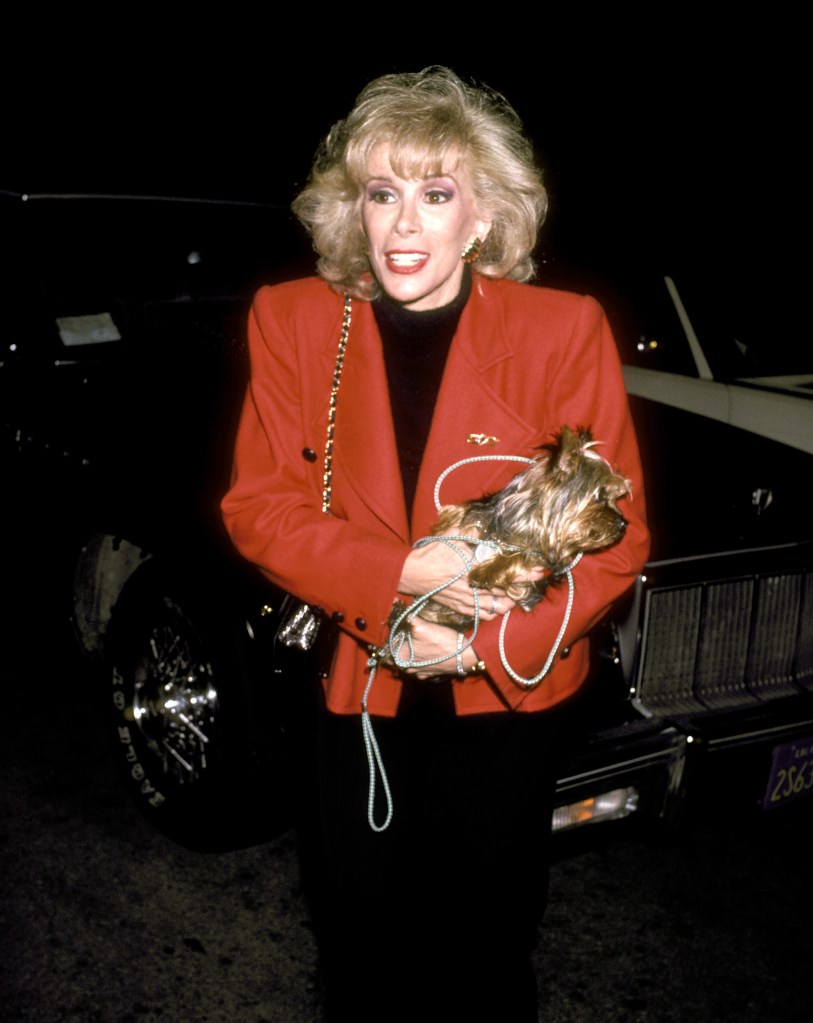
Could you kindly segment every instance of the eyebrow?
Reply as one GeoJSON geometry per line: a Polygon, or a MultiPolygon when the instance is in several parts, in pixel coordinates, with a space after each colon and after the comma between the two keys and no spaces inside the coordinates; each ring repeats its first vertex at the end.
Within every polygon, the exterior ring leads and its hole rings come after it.
{"type": "Polygon", "coordinates": [[[366,185],[375,182],[380,182],[393,183],[396,177],[400,180],[415,180],[425,182],[448,180],[452,182],[458,187],[460,187],[457,178],[451,173],[446,174],[442,173],[429,175],[423,178],[413,179],[403,179],[398,175],[374,175],[365,179],[366,185]]]}

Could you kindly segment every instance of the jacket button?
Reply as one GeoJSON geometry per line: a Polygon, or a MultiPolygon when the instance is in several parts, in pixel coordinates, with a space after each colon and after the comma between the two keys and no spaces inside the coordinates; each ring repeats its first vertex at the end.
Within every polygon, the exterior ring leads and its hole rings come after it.
{"type": "Polygon", "coordinates": [[[333,612],[332,616],[332,620],[338,623],[342,623],[345,619],[344,613],[338,610],[333,612]]]}
{"type": "Polygon", "coordinates": [[[302,457],[306,460],[310,462],[315,462],[317,459],[317,455],[315,451],[311,448],[304,448],[302,451],[302,457]]]}
{"type": "Polygon", "coordinates": [[[565,659],[570,656],[571,650],[571,646],[566,646],[561,650],[560,655],[560,659],[565,659]]]}
{"type": "Polygon", "coordinates": [[[366,630],[367,626],[366,620],[358,616],[355,621],[356,627],[361,631],[366,630]]]}

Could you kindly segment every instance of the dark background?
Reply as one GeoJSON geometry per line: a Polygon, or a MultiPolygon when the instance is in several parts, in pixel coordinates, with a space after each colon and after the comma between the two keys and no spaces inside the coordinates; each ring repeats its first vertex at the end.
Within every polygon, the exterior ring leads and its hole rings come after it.
{"type": "MultiPolygon", "coordinates": [[[[142,8],[84,25],[50,15],[23,26],[5,21],[0,189],[218,196],[288,203],[304,181],[317,141],[372,76],[441,62],[503,91],[522,115],[545,170],[552,203],[542,248],[552,258],[695,264],[713,284],[728,275],[789,291],[800,274],[798,252],[805,243],[802,145],[810,120],[803,106],[801,28],[762,11],[758,26],[733,19],[716,25],[680,10],[623,21],[580,14],[568,24],[511,9],[356,9],[337,13],[333,24],[304,6],[287,17],[245,19],[220,11],[217,23],[204,25],[198,11],[181,27],[142,8]]],[[[316,999],[314,948],[290,838],[213,858],[189,853],[149,829],[126,800],[108,754],[92,684],[44,601],[50,555],[45,544],[26,575],[28,587],[7,593],[13,654],[2,667],[5,703],[2,725],[2,957],[6,972],[0,1017],[23,1021],[314,1020],[316,999]]],[[[789,819],[722,820],[711,817],[673,843],[604,843],[554,864],[552,902],[538,958],[548,1019],[564,1022],[601,1019],[655,1023],[690,1019],[802,1019],[808,1002],[810,892],[805,824],[797,812],[789,819]]]]}
{"type": "MultiPolygon", "coordinates": [[[[18,583],[0,576],[8,634],[16,640],[2,657],[3,711],[0,724],[0,1014],[1,1023],[319,1023],[319,973],[310,912],[304,896],[292,832],[261,844],[207,855],[175,845],[141,817],[127,797],[108,742],[103,684],[78,657],[53,603],[42,598],[50,552],[45,544],[29,558],[30,570],[18,583]]],[[[602,831],[559,848],[552,867],[550,901],[534,960],[540,984],[540,1017],[547,1023],[800,1023],[810,1018],[811,898],[809,855],[809,799],[764,814],[736,812],[724,802],[700,799],[678,834],[602,831]]],[[[517,875],[534,868],[533,849],[517,875]]],[[[366,974],[359,964],[359,985],[362,998],[366,974]]]]}
{"type": "Polygon", "coordinates": [[[7,44],[23,52],[4,71],[6,153],[0,187],[31,191],[112,191],[253,198],[287,205],[305,179],[316,144],[333,121],[347,112],[360,88],[376,75],[442,62],[503,92],[519,111],[538,150],[552,199],[543,245],[558,254],[589,254],[605,261],[621,255],[666,262],[688,257],[720,272],[735,262],[752,273],[791,274],[793,229],[801,212],[804,125],[800,27],[769,15],[753,25],[742,19],[717,23],[685,10],[662,17],[532,16],[492,10],[478,19],[470,10],[369,10],[329,20],[299,12],[299,24],[224,14],[212,24],[198,18],[180,27],[143,17],[121,25],[47,22],[48,33],[8,32],[7,44]]]}

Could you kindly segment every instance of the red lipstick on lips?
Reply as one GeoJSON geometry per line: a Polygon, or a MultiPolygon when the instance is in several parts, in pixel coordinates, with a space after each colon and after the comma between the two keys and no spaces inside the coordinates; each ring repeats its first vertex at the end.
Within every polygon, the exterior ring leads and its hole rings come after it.
{"type": "Polygon", "coordinates": [[[421,269],[429,259],[429,253],[410,250],[391,250],[385,253],[388,269],[393,272],[399,274],[409,274],[414,273],[421,269]]]}

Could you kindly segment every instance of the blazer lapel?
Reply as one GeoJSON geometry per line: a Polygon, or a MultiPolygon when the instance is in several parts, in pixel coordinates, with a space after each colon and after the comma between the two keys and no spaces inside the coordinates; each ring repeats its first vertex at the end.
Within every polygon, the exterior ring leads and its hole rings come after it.
{"type": "MultiPolygon", "coordinates": [[[[383,355],[370,303],[356,300],[353,304],[351,326],[337,402],[334,447],[334,494],[337,489],[337,481],[341,476],[368,509],[403,541],[408,543],[408,527],[383,355]]],[[[335,366],[336,346],[334,342],[330,356],[335,366]]]]}
{"type": "MultiPolygon", "coordinates": [[[[345,487],[350,489],[345,500],[357,499],[385,527],[404,542],[428,534],[436,515],[433,493],[437,479],[452,463],[476,456],[529,455],[539,440],[538,425],[527,421],[516,412],[501,382],[513,353],[503,322],[501,297],[477,280],[450,350],[419,475],[410,529],[404,501],[386,374],[380,340],[369,302],[354,302],[346,356],[337,401],[333,464],[335,512],[341,514],[345,487]]],[[[466,500],[501,488],[523,465],[496,460],[464,466],[444,480],[439,497],[442,504],[466,500]]],[[[326,373],[334,370],[341,317],[322,346],[326,373]]]]}
{"type": "MultiPolygon", "coordinates": [[[[436,481],[448,467],[458,461],[479,456],[527,456],[538,441],[538,427],[519,416],[500,387],[501,371],[514,354],[502,328],[501,303],[494,298],[486,303],[479,293],[477,281],[471,297],[463,314],[449,356],[420,472],[412,518],[413,538],[427,534],[437,513],[434,501],[436,481]]],[[[439,496],[440,505],[468,500],[498,490],[524,466],[520,463],[495,459],[491,461],[474,463],[460,467],[443,480],[439,496]]]]}

